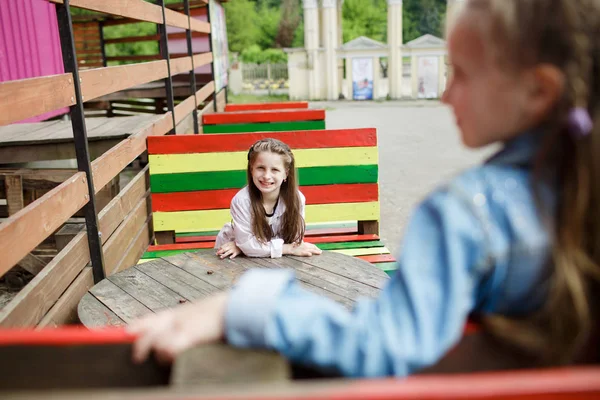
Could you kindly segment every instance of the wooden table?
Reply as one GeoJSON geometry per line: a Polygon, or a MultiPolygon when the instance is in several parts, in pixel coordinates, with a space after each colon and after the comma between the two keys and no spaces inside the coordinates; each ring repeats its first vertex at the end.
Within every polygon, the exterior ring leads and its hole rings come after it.
{"type": "Polygon", "coordinates": [[[230,288],[243,273],[250,268],[293,268],[301,284],[309,290],[328,297],[350,308],[358,297],[376,297],[389,278],[384,272],[366,261],[335,252],[325,251],[320,256],[306,257],[297,257],[287,256],[277,259],[238,257],[232,260],[220,260],[214,253],[213,249],[190,253],[183,253],[167,257],[160,258],[135,266],[111,276],[92,287],[83,297],[78,306],[78,314],[81,321],[86,327],[95,327],[111,325],[118,326],[123,325],[143,315],[207,296],[216,292],[230,288]]]}

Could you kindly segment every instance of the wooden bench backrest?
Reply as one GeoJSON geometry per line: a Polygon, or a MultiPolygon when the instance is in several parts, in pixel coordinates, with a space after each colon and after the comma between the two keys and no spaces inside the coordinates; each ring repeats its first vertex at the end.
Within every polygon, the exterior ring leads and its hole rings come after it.
{"type": "Polygon", "coordinates": [[[291,102],[264,103],[257,103],[235,104],[226,104],[225,108],[225,112],[244,111],[273,110],[294,109],[308,109],[309,103],[305,101],[298,101],[294,102],[290,101],[291,102]]]}
{"type": "Polygon", "coordinates": [[[234,112],[215,113],[203,115],[203,133],[237,133],[275,131],[312,130],[316,130],[325,129],[325,110],[297,109],[285,109],[279,110],[238,111],[234,112]]]}
{"type": "Polygon", "coordinates": [[[229,208],[232,197],[246,185],[247,152],[251,145],[261,138],[272,137],[287,143],[294,151],[301,190],[307,199],[306,214],[307,224],[346,221],[359,221],[359,232],[377,234],[379,217],[378,158],[376,129],[363,129],[237,134],[160,136],[148,137],[150,180],[155,232],[174,231],[178,233],[215,231],[231,220],[229,208]]]}

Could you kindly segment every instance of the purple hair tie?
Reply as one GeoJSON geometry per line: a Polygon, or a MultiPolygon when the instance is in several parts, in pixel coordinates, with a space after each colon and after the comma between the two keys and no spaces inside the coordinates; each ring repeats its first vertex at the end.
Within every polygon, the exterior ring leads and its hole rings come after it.
{"type": "Polygon", "coordinates": [[[587,109],[582,107],[577,107],[572,109],[569,113],[568,118],[568,125],[569,131],[574,137],[579,138],[585,137],[589,135],[593,128],[593,122],[587,109]]]}

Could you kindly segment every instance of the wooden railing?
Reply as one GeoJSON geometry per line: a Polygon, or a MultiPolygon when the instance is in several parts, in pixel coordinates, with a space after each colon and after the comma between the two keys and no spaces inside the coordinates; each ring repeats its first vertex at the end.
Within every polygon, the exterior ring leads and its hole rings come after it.
{"type": "MultiPolygon", "coordinates": [[[[214,82],[208,83],[166,113],[156,117],[92,162],[87,151],[85,125],[81,112],[84,102],[144,83],[164,79],[168,86],[170,76],[212,63],[212,53],[202,53],[170,60],[166,59],[130,65],[97,68],[77,71],[77,63],[71,73],[0,83],[0,126],[65,107],[70,107],[75,141],[78,153],[78,173],[0,224],[0,277],[6,273],[79,210],[94,204],[94,195],[146,150],[146,138],[151,135],[163,135],[172,132],[177,124],[197,110],[197,105],[212,97],[212,102],[204,109],[210,112],[217,101],[223,109],[224,93],[216,94],[214,82]]],[[[143,169],[101,212],[86,213],[87,231],[80,232],[0,312],[0,326],[38,326],[59,325],[73,320],[77,303],[85,291],[101,276],[106,276],[135,264],[151,240],[151,214],[149,204],[147,169],[143,169]],[[95,241],[88,238],[91,223],[100,235],[95,241]],[[93,246],[99,246],[102,256],[94,258],[93,246]]],[[[140,0],[50,0],[60,7],[78,7],[119,16],[130,19],[174,26],[196,32],[210,34],[210,24],[190,18],[189,15],[140,0]]],[[[72,24],[59,17],[65,70],[69,70],[68,57],[64,57],[65,47],[64,38],[70,30],[72,40],[72,24]]]]}

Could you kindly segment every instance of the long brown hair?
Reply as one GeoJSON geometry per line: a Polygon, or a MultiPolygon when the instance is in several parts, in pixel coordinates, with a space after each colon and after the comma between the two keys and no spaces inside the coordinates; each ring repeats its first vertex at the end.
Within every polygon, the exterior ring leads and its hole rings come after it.
{"type": "Polygon", "coordinates": [[[488,35],[491,51],[503,67],[521,69],[543,63],[552,65],[561,70],[565,77],[565,90],[545,124],[544,142],[536,159],[534,177],[537,188],[543,177],[543,171],[554,171],[557,188],[557,202],[551,218],[553,244],[552,251],[553,272],[545,305],[541,310],[525,319],[514,319],[498,316],[488,316],[484,320],[488,328],[503,339],[552,363],[570,363],[582,349],[598,321],[593,289],[600,280],[600,0],[467,0],[464,13],[476,12],[473,16],[482,26],[484,37],[488,35]],[[576,138],[568,129],[569,112],[576,107],[586,108],[595,124],[590,135],[576,138]]]}
{"type": "Polygon", "coordinates": [[[266,138],[258,141],[250,148],[248,155],[247,180],[251,203],[252,217],[252,231],[259,240],[265,243],[273,239],[274,233],[267,221],[266,214],[262,201],[262,195],[260,191],[255,185],[252,178],[252,168],[259,153],[268,152],[278,154],[282,157],[287,174],[287,178],[280,187],[280,199],[284,202],[286,209],[282,217],[280,237],[288,244],[302,242],[305,230],[305,223],[301,213],[301,202],[296,175],[294,155],[288,145],[278,140],[271,138],[266,138]]]}

